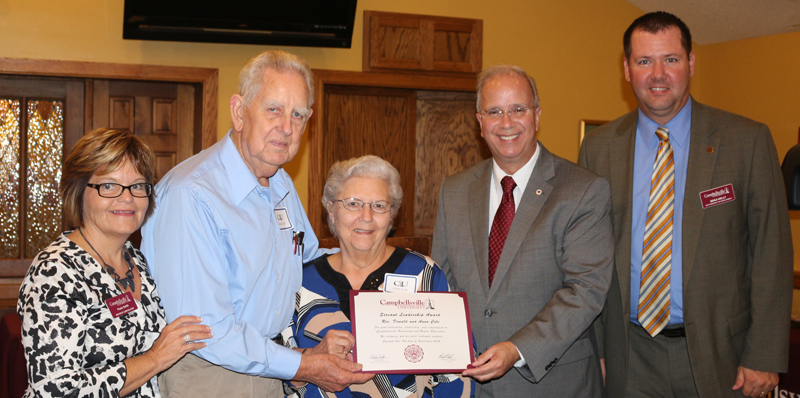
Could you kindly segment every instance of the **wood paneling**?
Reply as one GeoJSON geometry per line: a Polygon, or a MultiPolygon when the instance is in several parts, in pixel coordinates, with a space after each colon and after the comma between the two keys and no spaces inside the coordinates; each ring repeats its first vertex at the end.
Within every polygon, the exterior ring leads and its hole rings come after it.
{"type": "Polygon", "coordinates": [[[416,140],[415,203],[415,235],[433,235],[433,229],[437,207],[439,187],[444,178],[470,167],[491,156],[488,148],[480,135],[480,129],[476,118],[475,93],[419,91],[417,99],[416,140]]]}
{"type": "Polygon", "coordinates": [[[113,97],[109,97],[109,120],[108,127],[119,130],[134,131],[134,97],[113,97]]]}
{"type": "MultiPolygon", "coordinates": [[[[394,166],[400,174],[405,198],[414,198],[414,180],[402,177],[413,175],[414,155],[414,119],[416,95],[412,90],[343,86],[327,87],[324,99],[325,115],[324,126],[326,146],[322,159],[322,169],[326,171],[337,161],[365,155],[376,155],[386,160],[394,166]]],[[[413,235],[413,200],[404,200],[399,212],[395,219],[394,226],[398,235],[413,235]]],[[[315,229],[319,236],[333,236],[327,229],[322,233],[315,229]]],[[[323,212],[322,221],[327,216],[323,212]]]]}
{"type": "Polygon", "coordinates": [[[475,74],[480,72],[482,64],[482,20],[371,11],[364,11],[364,22],[363,71],[412,71],[416,73],[449,74],[475,74]]]}
{"type": "MultiPolygon", "coordinates": [[[[178,131],[177,126],[177,98],[173,99],[161,98],[152,98],[152,130],[153,134],[177,134],[178,131]]],[[[190,111],[188,108],[186,111],[190,111]]]]}
{"type": "Polygon", "coordinates": [[[173,167],[177,164],[176,159],[176,152],[155,152],[156,158],[156,166],[155,164],[156,171],[156,178],[159,180],[173,167]]]}
{"type": "Polygon", "coordinates": [[[396,237],[431,234],[438,185],[444,177],[471,165],[488,155],[488,150],[479,149],[482,144],[476,127],[474,96],[475,78],[374,72],[367,73],[321,70],[315,70],[315,96],[314,115],[309,124],[309,220],[320,238],[328,236],[325,210],[320,201],[329,166],[335,161],[370,153],[383,157],[392,163],[400,172],[404,190],[403,204],[395,224],[397,228],[396,237]],[[420,149],[420,140],[424,140],[426,148],[420,149]]]}

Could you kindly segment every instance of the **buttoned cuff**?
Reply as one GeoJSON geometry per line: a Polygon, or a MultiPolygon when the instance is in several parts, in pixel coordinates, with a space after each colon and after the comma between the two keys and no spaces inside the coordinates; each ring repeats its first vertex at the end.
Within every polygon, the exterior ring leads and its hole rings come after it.
{"type": "Polygon", "coordinates": [[[285,380],[290,380],[294,378],[299,368],[302,356],[301,353],[292,349],[281,346],[279,346],[273,359],[270,365],[270,373],[269,377],[285,380]]]}

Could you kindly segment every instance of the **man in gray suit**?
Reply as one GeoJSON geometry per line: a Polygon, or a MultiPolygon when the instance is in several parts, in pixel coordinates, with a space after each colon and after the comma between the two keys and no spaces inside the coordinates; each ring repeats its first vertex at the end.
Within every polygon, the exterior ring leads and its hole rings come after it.
{"type": "Polygon", "coordinates": [[[638,109],[589,133],[582,145],[578,163],[610,180],[616,245],[615,272],[600,325],[609,397],[683,397],[764,396],[778,383],[778,373],[787,371],[793,258],[786,199],[776,151],[769,129],[763,124],[698,103],[688,93],[695,62],[689,29],[680,19],[662,11],[641,16],[626,30],[624,69],[638,102],[638,109]],[[650,263],[647,253],[651,205],[657,191],[654,173],[669,168],[672,182],[671,208],[667,224],[671,238],[663,244],[669,266],[655,272],[667,275],[658,294],[649,295],[650,263]],[[673,165],[662,169],[661,152],[669,146],[673,165]],[[665,310],[658,321],[649,322],[649,309],[659,306],[665,310]]]}
{"type": "Polygon", "coordinates": [[[475,397],[600,397],[602,383],[593,332],[590,326],[602,309],[611,277],[613,257],[613,238],[610,216],[610,191],[606,181],[572,163],[551,154],[536,139],[541,109],[535,83],[520,67],[502,65],[486,69],[478,78],[477,119],[493,157],[469,169],[447,178],[441,185],[434,234],[432,256],[444,270],[453,290],[467,292],[474,335],[480,356],[463,375],[479,380],[475,397]]]}

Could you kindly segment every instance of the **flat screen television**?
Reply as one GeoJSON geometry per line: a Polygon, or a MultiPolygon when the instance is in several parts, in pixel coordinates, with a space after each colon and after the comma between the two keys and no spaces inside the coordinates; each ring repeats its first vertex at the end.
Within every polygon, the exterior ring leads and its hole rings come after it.
{"type": "Polygon", "coordinates": [[[357,0],[266,0],[258,1],[228,0],[224,1],[212,0],[125,0],[123,31],[123,39],[170,41],[251,44],[351,48],[357,0]]]}

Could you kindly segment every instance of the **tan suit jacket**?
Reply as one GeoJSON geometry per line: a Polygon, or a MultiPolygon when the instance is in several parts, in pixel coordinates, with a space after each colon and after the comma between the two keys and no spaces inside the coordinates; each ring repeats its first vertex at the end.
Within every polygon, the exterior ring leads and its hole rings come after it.
{"type": "Polygon", "coordinates": [[[593,332],[590,326],[602,308],[611,278],[613,258],[613,239],[610,216],[610,196],[607,182],[584,169],[551,154],[542,145],[540,155],[518,207],[499,261],[492,286],[488,285],[489,192],[492,170],[491,160],[487,160],[467,170],[447,178],[441,185],[434,235],[432,257],[444,269],[453,290],[467,292],[472,326],[478,351],[482,352],[497,343],[509,340],[515,344],[527,361],[527,366],[511,370],[500,378],[485,385],[478,383],[475,397],[600,397],[601,383],[593,332]]]}
{"type": "MultiPolygon", "coordinates": [[[[731,392],[739,365],[755,370],[781,372],[787,370],[792,287],[793,254],[785,192],[775,146],[767,126],[737,115],[693,102],[688,168],[683,209],[683,316],[692,371],[700,397],[732,396],[741,392],[731,392]],[[703,209],[699,193],[732,183],[735,201],[703,209]]],[[[606,383],[610,397],[623,397],[628,380],[638,377],[637,369],[628,369],[628,342],[630,331],[630,315],[631,205],[634,152],[638,113],[634,111],[591,132],[583,142],[578,163],[609,180],[611,186],[616,247],[615,272],[605,308],[601,317],[602,337],[601,351],[605,357],[607,372],[606,383]]]]}

